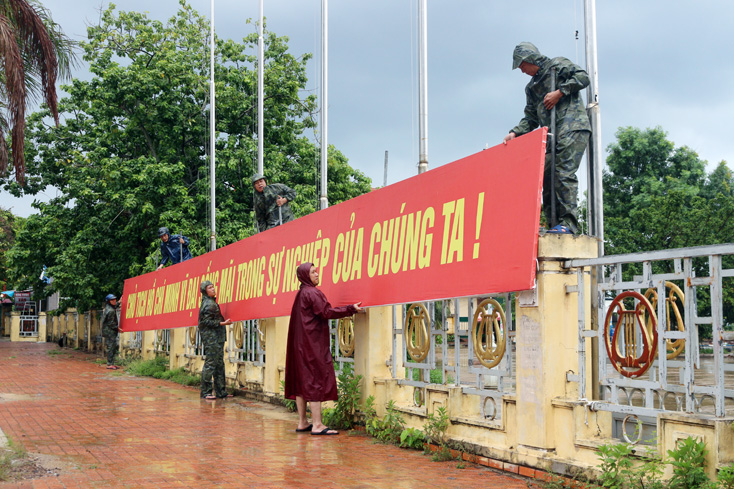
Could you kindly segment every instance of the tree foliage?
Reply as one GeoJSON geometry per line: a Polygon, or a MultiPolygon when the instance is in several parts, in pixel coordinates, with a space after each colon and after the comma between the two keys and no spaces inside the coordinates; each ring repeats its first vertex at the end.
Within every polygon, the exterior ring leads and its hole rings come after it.
{"type": "MultiPolygon", "coordinates": [[[[47,124],[48,111],[35,113],[29,121],[27,157],[29,178],[26,192],[35,193],[50,185],[62,190],[59,197],[38,205],[41,214],[31,216],[10,257],[16,281],[33,277],[32,271],[45,263],[55,288],[81,308],[96,302],[108,292],[120,293],[124,279],[153,269],[159,242],[156,231],[161,225],[191,238],[193,255],[205,253],[209,245],[209,22],[183,0],[177,13],[165,23],[136,12],[117,12],[113,4],[102,15],[99,25],[88,28],[88,41],[81,43],[93,77],[89,81],[74,79],[59,106],[64,118],[58,129],[47,124]]],[[[251,175],[257,167],[257,81],[255,59],[257,35],[254,31],[241,42],[216,39],[216,174],[217,242],[218,248],[253,234],[251,175]]],[[[305,95],[307,55],[297,58],[288,51],[287,38],[265,33],[265,174],[269,181],[282,182],[296,189],[299,195],[292,206],[298,217],[316,209],[317,149],[306,133],[315,125],[311,114],[317,109],[313,95],[305,95]]],[[[370,180],[349,166],[345,157],[332,146],[329,157],[329,198],[332,205],[370,190],[370,180]]]]}
{"type": "Polygon", "coordinates": [[[10,248],[14,245],[16,236],[23,223],[24,219],[17,216],[13,215],[11,211],[6,209],[0,208],[0,285],[5,290],[9,287],[8,278],[8,267],[6,255],[10,248]]]}
{"type": "Polygon", "coordinates": [[[41,95],[56,123],[59,119],[57,105],[56,82],[58,77],[67,78],[73,60],[73,42],[66,37],[45,8],[36,0],[0,0],[0,58],[3,67],[0,73],[0,119],[0,176],[6,176],[9,160],[9,153],[5,135],[10,131],[14,173],[17,184],[23,185],[25,171],[24,146],[25,118],[27,103],[41,95]]]}
{"type": "MultiPolygon", "coordinates": [[[[603,177],[604,190],[605,250],[607,254],[627,253],[726,243],[731,242],[734,235],[734,175],[723,160],[710,174],[706,174],[706,161],[700,159],[696,152],[685,146],[676,148],[662,128],[642,129],[624,126],[616,132],[617,141],[608,146],[607,170],[603,177]]],[[[730,283],[724,282],[724,305],[726,322],[734,324],[734,292],[730,283]]],[[[699,305],[705,315],[708,309],[707,289],[699,287],[699,305]]],[[[657,272],[671,272],[663,267],[671,265],[666,262],[653,264],[657,272]]],[[[734,268],[732,257],[725,257],[724,266],[734,268]]],[[[642,270],[630,266],[626,278],[642,270]]],[[[707,264],[699,263],[702,274],[707,264]]]]}

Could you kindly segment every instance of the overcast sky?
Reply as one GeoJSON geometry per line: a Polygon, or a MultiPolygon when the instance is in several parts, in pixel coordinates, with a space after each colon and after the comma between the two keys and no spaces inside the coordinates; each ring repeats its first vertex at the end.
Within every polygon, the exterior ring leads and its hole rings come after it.
{"type": "MultiPolygon", "coordinates": [[[[709,163],[709,171],[722,159],[734,165],[734,150],[730,123],[734,108],[734,67],[728,56],[734,44],[734,2],[677,0],[660,1],[616,0],[597,2],[599,85],[603,148],[612,142],[619,126],[663,127],[677,146],[688,145],[709,163]]],[[[440,166],[499,143],[522,116],[527,75],[511,70],[512,50],[517,43],[530,40],[548,57],[565,56],[585,68],[583,0],[546,1],[428,0],[428,167],[440,166]]],[[[377,187],[383,183],[384,152],[389,151],[388,185],[417,174],[418,148],[417,103],[417,0],[330,0],[329,5],[329,140],[349,158],[350,164],[366,173],[377,187]]],[[[268,30],[290,37],[290,49],[293,54],[315,53],[308,70],[309,88],[319,93],[320,0],[264,0],[268,30]]],[[[66,33],[75,40],[86,39],[86,25],[97,23],[99,7],[110,3],[97,0],[41,0],[66,33]]],[[[258,17],[258,0],[216,0],[215,21],[217,36],[238,40],[255,30],[245,19],[258,17]]],[[[118,10],[147,11],[152,18],[168,20],[178,8],[178,0],[121,0],[116,3],[118,10]]],[[[33,198],[17,200],[0,190],[1,205],[24,217],[35,211],[30,206],[33,198]]],[[[192,0],[191,4],[208,18],[210,1],[192,0]]],[[[76,70],[79,78],[90,78],[87,65],[76,70]]],[[[37,198],[46,199],[55,192],[51,190],[37,198]]],[[[586,171],[579,175],[584,190],[586,171]]]]}

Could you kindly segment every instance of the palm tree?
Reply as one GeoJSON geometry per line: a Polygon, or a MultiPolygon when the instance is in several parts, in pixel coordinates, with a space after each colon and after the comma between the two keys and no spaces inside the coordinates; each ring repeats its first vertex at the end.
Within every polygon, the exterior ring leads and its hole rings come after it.
{"type": "Polygon", "coordinates": [[[56,84],[57,78],[68,78],[74,60],[73,49],[74,43],[64,35],[59,26],[52,19],[48,10],[35,0],[0,0],[0,175],[5,176],[10,158],[5,134],[12,132],[11,145],[16,182],[24,186],[25,178],[24,139],[26,106],[29,99],[34,100],[41,94],[58,127],[59,121],[57,106],[56,84]]]}

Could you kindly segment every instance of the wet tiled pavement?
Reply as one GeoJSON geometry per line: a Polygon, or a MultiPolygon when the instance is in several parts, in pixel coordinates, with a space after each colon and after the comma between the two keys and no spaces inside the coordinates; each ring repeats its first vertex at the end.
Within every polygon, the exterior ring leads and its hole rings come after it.
{"type": "Polygon", "coordinates": [[[0,487],[43,488],[178,488],[185,487],[208,488],[483,488],[488,487],[527,488],[527,481],[471,464],[460,470],[456,462],[436,463],[422,453],[374,443],[372,439],[361,434],[320,437],[294,433],[298,417],[280,407],[237,398],[214,402],[199,400],[198,390],[155,379],[134,377],[124,373],[107,370],[92,361],[94,357],[69,350],[59,350],[55,344],[12,343],[0,341],[0,430],[30,453],[42,457],[45,466],[56,468],[59,475],[12,483],[0,483],[0,487]]]}

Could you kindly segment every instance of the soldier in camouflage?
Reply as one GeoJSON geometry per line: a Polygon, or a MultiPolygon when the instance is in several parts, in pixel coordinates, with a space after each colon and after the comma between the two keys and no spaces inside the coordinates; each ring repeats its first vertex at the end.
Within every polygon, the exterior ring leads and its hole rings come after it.
{"type": "Polygon", "coordinates": [[[577,204],[578,180],[576,173],[589,140],[591,128],[587,113],[579,92],[589,85],[590,81],[587,73],[568,59],[561,57],[551,59],[541,54],[533,44],[524,42],[516,46],[513,55],[513,69],[519,68],[524,73],[532,77],[525,89],[526,97],[525,115],[518,125],[514,127],[504,139],[505,144],[516,137],[529,132],[540,126],[551,126],[551,110],[556,107],[556,146],[555,189],[551,189],[551,144],[546,149],[546,155],[543,186],[543,206],[550,233],[578,234],[577,204]],[[551,198],[555,198],[556,220],[551,223],[551,198]],[[556,90],[551,91],[552,69],[556,69],[556,90]]]}
{"type": "Polygon", "coordinates": [[[258,231],[262,232],[266,230],[294,220],[294,216],[289,204],[297,196],[296,191],[282,184],[276,183],[268,185],[263,174],[256,173],[250,178],[255,191],[254,200],[254,207],[258,231]]]}
{"type": "Polygon", "coordinates": [[[224,319],[219,306],[216,301],[216,288],[210,281],[204,281],[199,285],[202,296],[198,321],[198,326],[202,343],[204,348],[205,360],[201,375],[201,389],[200,396],[208,400],[230,397],[226,390],[224,364],[223,350],[227,335],[226,326],[232,324],[231,319],[224,319]]]}
{"type": "Polygon", "coordinates": [[[105,298],[105,306],[101,316],[101,328],[103,337],[105,341],[107,364],[107,369],[115,370],[119,368],[114,363],[114,358],[118,350],[118,332],[117,301],[116,295],[108,294],[105,298]]]}

